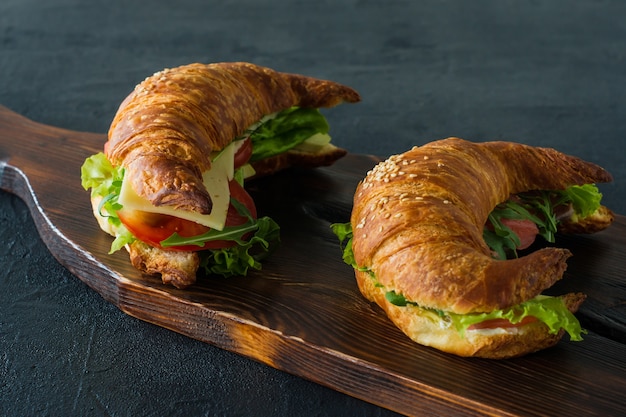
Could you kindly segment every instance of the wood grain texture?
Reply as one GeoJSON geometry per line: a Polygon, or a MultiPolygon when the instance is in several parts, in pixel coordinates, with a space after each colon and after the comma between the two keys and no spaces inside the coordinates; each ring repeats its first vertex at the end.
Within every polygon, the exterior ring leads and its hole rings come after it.
{"type": "Polygon", "coordinates": [[[359,295],[351,268],[343,264],[337,242],[329,227],[331,222],[348,221],[355,185],[376,162],[372,156],[350,155],[332,167],[308,171],[292,171],[250,183],[249,187],[261,214],[273,217],[282,227],[282,245],[265,264],[263,271],[244,278],[222,279],[202,277],[192,289],[182,290],[163,286],[158,278],[141,275],[130,266],[126,253],[107,254],[112,239],[100,230],[91,214],[88,194],[80,185],[80,166],[86,157],[100,150],[106,138],[103,134],[75,132],[34,123],[0,106],[0,188],[19,196],[27,203],[44,242],[58,261],[108,301],[130,315],[245,356],[375,404],[409,415],[626,415],[626,218],[621,215],[609,230],[593,236],[560,237],[559,246],[570,248],[574,254],[565,278],[552,291],[583,291],[590,296],[578,315],[590,333],[579,344],[563,340],[554,348],[514,360],[498,361],[459,358],[414,344],[390,323],[378,308],[359,295]]]}

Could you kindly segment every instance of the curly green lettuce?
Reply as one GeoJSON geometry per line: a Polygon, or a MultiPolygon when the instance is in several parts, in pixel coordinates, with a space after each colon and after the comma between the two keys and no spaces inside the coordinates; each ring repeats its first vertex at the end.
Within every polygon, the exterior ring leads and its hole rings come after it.
{"type": "Polygon", "coordinates": [[[81,167],[81,182],[84,189],[88,191],[91,187],[91,198],[95,197],[100,199],[98,210],[99,215],[107,220],[116,235],[109,252],[110,255],[137,239],[124,227],[116,213],[123,207],[117,202],[120,192],[125,171],[123,167],[114,167],[103,153],[98,153],[87,158],[81,167]]]}

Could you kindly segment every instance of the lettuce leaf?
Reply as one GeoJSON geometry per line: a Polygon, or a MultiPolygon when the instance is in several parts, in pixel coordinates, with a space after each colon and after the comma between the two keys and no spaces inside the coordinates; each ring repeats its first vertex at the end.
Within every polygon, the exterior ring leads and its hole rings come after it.
{"type": "Polygon", "coordinates": [[[85,190],[91,189],[91,196],[102,198],[97,211],[100,216],[106,218],[116,235],[109,252],[111,254],[119,250],[136,239],[124,226],[115,213],[123,207],[117,202],[120,192],[124,174],[124,167],[114,167],[102,152],[100,152],[87,158],[81,167],[81,184],[85,190]]]}
{"type": "Polygon", "coordinates": [[[293,107],[277,113],[274,117],[266,119],[249,133],[253,146],[253,152],[249,162],[253,162],[280,154],[285,152],[300,144],[315,134],[320,133],[326,134],[329,130],[329,126],[325,118],[318,109],[293,107]]]}
{"type": "MultiPolygon", "coordinates": [[[[406,299],[402,294],[397,293],[393,290],[386,290],[385,297],[391,303],[400,307],[411,306],[431,311],[443,320],[449,320],[463,337],[467,328],[474,324],[493,319],[506,319],[514,324],[520,322],[527,316],[531,316],[546,324],[553,334],[563,328],[570,336],[570,340],[575,341],[583,340],[581,334],[586,334],[585,330],[581,328],[579,321],[566,307],[561,298],[541,295],[512,307],[487,313],[467,314],[457,314],[440,310],[421,307],[416,303],[406,299]]],[[[376,278],[375,273],[366,267],[360,267],[356,264],[352,248],[353,235],[351,223],[338,223],[330,225],[332,230],[338,238],[342,249],[344,262],[356,269],[368,271],[378,288],[383,286],[376,278]]]]}
{"type": "Polygon", "coordinates": [[[203,267],[207,274],[214,274],[226,277],[239,275],[244,276],[248,273],[249,269],[261,270],[262,266],[260,261],[268,257],[276,246],[274,243],[279,242],[279,227],[273,220],[267,217],[257,219],[257,229],[253,236],[247,240],[229,248],[217,249],[201,251],[201,267],[203,267]]]}
{"type": "Polygon", "coordinates": [[[562,328],[568,333],[571,341],[582,341],[582,334],[587,334],[586,330],[582,329],[578,320],[567,308],[560,298],[542,295],[539,295],[534,298],[521,303],[512,307],[487,313],[463,314],[446,313],[459,333],[463,335],[468,327],[474,324],[493,319],[505,319],[514,324],[518,323],[528,316],[534,317],[546,324],[550,330],[550,333],[555,334],[562,328]]]}
{"type": "Polygon", "coordinates": [[[600,206],[602,195],[599,191],[598,187],[594,184],[586,184],[581,186],[572,186],[561,192],[566,200],[571,202],[576,214],[583,218],[597,211],[600,206]]]}

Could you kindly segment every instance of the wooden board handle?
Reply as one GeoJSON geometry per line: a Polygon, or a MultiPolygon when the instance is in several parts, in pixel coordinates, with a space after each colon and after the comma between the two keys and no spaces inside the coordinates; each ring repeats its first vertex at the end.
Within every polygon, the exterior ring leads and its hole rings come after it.
{"type": "Polygon", "coordinates": [[[105,134],[100,134],[76,132],[41,124],[28,119],[0,105],[0,159],[2,166],[0,181],[0,187],[5,190],[16,194],[26,201],[34,197],[32,194],[45,199],[46,195],[75,182],[77,177],[76,162],[101,149],[106,139],[105,134]]]}

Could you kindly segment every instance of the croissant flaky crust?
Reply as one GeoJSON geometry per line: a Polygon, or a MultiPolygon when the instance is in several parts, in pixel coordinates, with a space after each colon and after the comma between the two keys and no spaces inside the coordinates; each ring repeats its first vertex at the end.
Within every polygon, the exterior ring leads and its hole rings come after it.
{"type": "Polygon", "coordinates": [[[514,260],[495,260],[483,239],[483,228],[489,214],[497,204],[506,200],[510,195],[532,190],[560,190],[569,186],[612,181],[611,175],[601,167],[555,150],[508,142],[473,143],[457,138],[449,138],[417,147],[403,154],[393,156],[376,166],[357,187],[351,219],[354,234],[353,247],[356,264],[373,270],[379,283],[421,306],[462,314],[493,311],[509,307],[533,298],[562,277],[570,253],[567,249],[545,248],[514,260]]]}
{"type": "MultiPolygon", "coordinates": [[[[207,214],[211,212],[212,202],[202,180],[202,173],[210,168],[211,153],[222,149],[264,116],[294,106],[317,108],[334,106],[343,102],[356,102],[360,100],[358,93],[350,88],[334,82],[293,74],[283,73],[249,63],[192,64],[158,72],[138,85],[119,107],[109,130],[109,139],[105,148],[106,157],[116,166],[123,165],[135,192],[157,206],[165,205],[184,210],[207,214]]],[[[346,152],[334,153],[336,159],[346,152]]]]}

